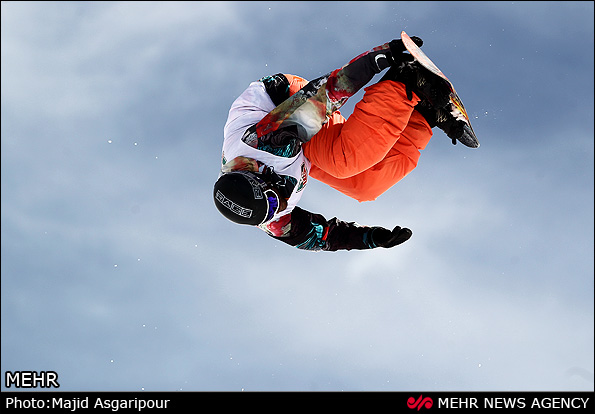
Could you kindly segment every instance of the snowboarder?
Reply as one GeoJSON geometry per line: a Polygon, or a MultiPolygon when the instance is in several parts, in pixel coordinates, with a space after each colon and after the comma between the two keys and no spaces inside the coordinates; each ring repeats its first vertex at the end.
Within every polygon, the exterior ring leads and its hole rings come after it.
{"type": "MultiPolygon", "coordinates": [[[[450,90],[446,82],[423,67],[407,52],[402,41],[398,39],[364,52],[339,69],[309,82],[298,76],[286,74],[267,76],[251,84],[232,104],[225,126],[221,170],[213,192],[215,205],[222,215],[235,223],[257,226],[275,238],[299,249],[332,251],[356,249],[391,248],[411,238],[411,230],[397,226],[391,230],[380,226],[365,226],[335,218],[328,220],[321,215],[309,212],[297,206],[310,176],[361,202],[374,200],[416,168],[420,153],[431,139],[433,127],[441,128],[454,142],[464,134],[464,124],[447,110],[450,90]],[[389,69],[378,82],[366,88],[362,100],[357,103],[351,115],[346,119],[337,111],[347,100],[385,69],[389,69]]],[[[424,41],[414,36],[413,40],[420,48],[424,41]]]]}

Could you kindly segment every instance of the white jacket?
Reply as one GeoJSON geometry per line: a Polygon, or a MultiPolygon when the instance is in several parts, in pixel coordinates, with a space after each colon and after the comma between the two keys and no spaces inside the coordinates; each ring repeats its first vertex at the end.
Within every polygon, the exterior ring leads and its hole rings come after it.
{"type": "Polygon", "coordinates": [[[293,177],[297,182],[287,202],[287,207],[269,221],[274,221],[280,217],[290,213],[299,202],[308,179],[311,164],[301,151],[296,155],[290,158],[275,155],[255,148],[245,143],[242,138],[247,129],[256,124],[276,107],[267,92],[263,82],[258,81],[251,83],[247,89],[234,101],[230,109],[227,121],[224,128],[224,138],[222,154],[222,169],[227,162],[237,157],[246,157],[254,159],[274,169],[277,174],[293,177]]]}

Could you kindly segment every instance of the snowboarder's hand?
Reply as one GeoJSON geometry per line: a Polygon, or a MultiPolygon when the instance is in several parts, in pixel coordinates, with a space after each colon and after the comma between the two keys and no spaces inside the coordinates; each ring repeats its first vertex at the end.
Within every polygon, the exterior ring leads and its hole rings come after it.
{"type": "Polygon", "coordinates": [[[407,228],[401,228],[400,226],[396,226],[392,231],[385,228],[380,227],[376,227],[372,230],[371,235],[372,240],[377,246],[387,248],[391,248],[398,245],[403,243],[409,239],[412,235],[412,231],[407,228]]]}
{"type": "MultiPolygon", "coordinates": [[[[389,43],[390,49],[393,54],[398,54],[403,52],[406,51],[406,47],[401,39],[394,39],[389,43]]],[[[412,36],[411,39],[418,47],[422,47],[423,43],[422,39],[416,36],[412,36]]]]}
{"type": "MultiPolygon", "coordinates": [[[[406,61],[410,61],[414,58],[409,54],[403,53],[407,50],[401,39],[395,39],[388,43],[389,45],[392,57],[392,66],[398,66],[401,62],[406,61]]],[[[420,47],[423,45],[423,40],[418,37],[414,36],[411,38],[417,46],[420,47]]]]}

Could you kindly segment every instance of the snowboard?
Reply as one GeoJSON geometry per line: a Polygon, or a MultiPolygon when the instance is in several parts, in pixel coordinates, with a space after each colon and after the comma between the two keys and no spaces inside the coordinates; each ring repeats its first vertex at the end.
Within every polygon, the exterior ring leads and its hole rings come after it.
{"type": "Polygon", "coordinates": [[[452,83],[444,74],[427,56],[413,41],[403,30],[400,35],[404,45],[409,52],[420,64],[433,73],[447,81],[450,88],[450,111],[453,116],[464,121],[464,131],[463,136],[458,139],[461,143],[471,148],[478,148],[480,145],[478,140],[472,127],[466,110],[452,83]]]}

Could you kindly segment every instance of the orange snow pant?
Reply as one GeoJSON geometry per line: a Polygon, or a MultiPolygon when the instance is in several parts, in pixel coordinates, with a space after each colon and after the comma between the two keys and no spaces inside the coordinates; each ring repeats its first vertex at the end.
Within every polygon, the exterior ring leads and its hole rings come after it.
{"type": "MultiPolygon", "coordinates": [[[[421,150],[425,148],[432,135],[432,130],[422,115],[413,109],[420,99],[413,93],[413,100],[407,100],[405,86],[401,83],[390,81],[383,81],[366,88],[364,98],[355,105],[353,113],[346,119],[337,111],[333,113],[329,120],[311,140],[303,144],[303,152],[312,163],[310,175],[314,178],[361,202],[374,200],[411,172],[417,165],[421,150]]],[[[285,74],[290,84],[290,94],[294,94],[309,82],[299,76],[285,74]]]]}

